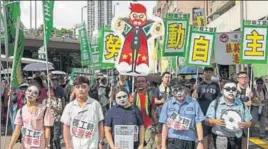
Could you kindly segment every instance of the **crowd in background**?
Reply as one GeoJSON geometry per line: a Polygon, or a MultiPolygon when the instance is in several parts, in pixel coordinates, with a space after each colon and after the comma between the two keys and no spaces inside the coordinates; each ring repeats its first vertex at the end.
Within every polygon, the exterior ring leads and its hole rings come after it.
{"type": "MultiPolygon", "coordinates": [[[[148,77],[134,77],[135,81],[132,81],[133,77],[120,75],[116,76],[113,81],[100,73],[93,78],[89,75],[82,76],[77,76],[72,86],[67,78],[63,79],[49,74],[42,73],[36,74],[31,78],[21,84],[19,88],[12,88],[10,92],[7,81],[2,96],[3,109],[2,112],[7,111],[8,100],[10,96],[11,98],[9,115],[13,133],[12,139],[9,148],[11,149],[18,140],[22,143],[23,149],[33,145],[38,145],[42,148],[53,148],[57,149],[61,148],[60,141],[64,138],[66,148],[93,148],[103,148],[102,146],[106,144],[113,149],[119,149],[115,146],[113,129],[117,125],[134,125],[138,127],[137,132],[138,136],[134,140],[134,149],[141,149],[165,148],[172,149],[191,149],[195,148],[202,149],[207,149],[211,143],[218,148],[225,145],[223,142],[217,142],[220,137],[226,137],[226,149],[241,149],[246,147],[247,132],[247,128],[254,126],[259,120],[260,128],[259,138],[265,138],[265,121],[266,117],[268,93],[268,78],[255,78],[251,88],[249,85],[249,78],[246,72],[239,72],[235,80],[230,80],[226,78],[215,79],[213,68],[205,67],[202,77],[187,79],[182,76],[172,76],[168,71],[161,74],[161,82],[153,81],[149,81],[148,77]],[[225,125],[222,119],[218,118],[221,113],[217,109],[233,109],[240,111],[242,121],[239,125],[240,129],[233,133],[221,128],[225,125]],[[23,135],[27,134],[27,131],[32,131],[40,135],[41,139],[36,142],[27,140],[23,135]],[[184,126],[176,126],[175,121],[174,111],[176,111],[184,122],[189,122],[184,126]],[[90,86],[92,78],[95,82],[90,86]],[[26,118],[32,114],[32,118],[26,118]],[[250,106],[251,112],[248,111],[250,106]]],[[[4,112],[1,120],[4,125],[6,118],[4,112]]],[[[36,136],[32,136],[33,141],[36,136]]]]}

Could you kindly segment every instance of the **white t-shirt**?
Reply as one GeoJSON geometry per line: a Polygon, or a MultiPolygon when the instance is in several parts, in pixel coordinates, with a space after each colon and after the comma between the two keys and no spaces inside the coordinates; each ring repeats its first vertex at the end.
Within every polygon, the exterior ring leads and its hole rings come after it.
{"type": "Polygon", "coordinates": [[[61,118],[61,122],[65,124],[70,126],[72,148],[77,149],[97,149],[98,147],[99,136],[98,132],[99,130],[98,126],[99,122],[103,121],[105,119],[104,118],[101,106],[97,101],[89,97],[88,98],[84,107],[82,108],[81,109],[76,99],[68,104],[66,106],[64,110],[61,118]]]}

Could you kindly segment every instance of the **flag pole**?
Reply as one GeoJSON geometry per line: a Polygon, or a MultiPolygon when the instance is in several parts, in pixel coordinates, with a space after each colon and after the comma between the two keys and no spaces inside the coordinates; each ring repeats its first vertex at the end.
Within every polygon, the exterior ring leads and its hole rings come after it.
{"type": "MultiPolygon", "coordinates": [[[[13,95],[11,95],[12,91],[12,83],[10,80],[9,89],[9,93],[11,93],[7,96],[9,96],[8,101],[8,105],[6,119],[5,133],[4,142],[4,147],[6,147],[6,139],[7,135],[8,123],[9,119],[10,105],[11,96],[13,95]]],[[[14,55],[16,55],[16,54],[18,51],[17,52],[19,32],[20,24],[20,17],[18,17],[16,23],[16,31],[15,38],[14,51],[14,55]]],[[[14,69],[15,64],[13,61],[12,69],[14,69]]],[[[12,78],[14,74],[13,75],[13,70],[11,73],[11,77],[9,78],[12,78]]]]}
{"type": "MultiPolygon", "coordinates": [[[[6,13],[6,7],[4,1],[3,2],[3,7],[2,5],[3,9],[3,16],[2,14],[3,20],[4,31],[5,37],[5,48],[6,62],[6,66],[8,70],[9,66],[9,62],[8,49],[8,35],[7,28],[6,13]]],[[[8,78],[7,80],[8,84],[10,82],[8,78]]]]}
{"type": "MultiPolygon", "coordinates": [[[[2,136],[1,138],[2,134],[2,100],[0,100],[0,146],[1,148],[1,144],[2,136]]],[[[2,47],[1,49],[2,45],[2,30],[0,27],[1,31],[0,29],[0,39],[1,37],[0,42],[1,42],[0,45],[0,60],[1,66],[0,71],[2,67],[2,61],[1,57],[2,53],[1,51],[2,47]]],[[[0,26],[1,28],[2,22],[2,0],[0,0],[0,26]]],[[[2,98],[2,93],[1,88],[5,89],[3,87],[1,73],[0,75],[0,82],[1,80],[0,85],[1,85],[0,88],[0,98],[2,98]]]]}

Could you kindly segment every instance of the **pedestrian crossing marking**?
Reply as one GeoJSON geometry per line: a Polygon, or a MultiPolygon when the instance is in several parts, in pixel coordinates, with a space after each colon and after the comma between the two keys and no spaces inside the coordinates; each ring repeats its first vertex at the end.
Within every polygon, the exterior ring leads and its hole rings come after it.
{"type": "Polygon", "coordinates": [[[249,141],[257,145],[258,146],[259,146],[265,149],[268,149],[268,143],[267,143],[263,141],[258,138],[254,137],[252,137],[248,140],[251,140],[249,141]]]}

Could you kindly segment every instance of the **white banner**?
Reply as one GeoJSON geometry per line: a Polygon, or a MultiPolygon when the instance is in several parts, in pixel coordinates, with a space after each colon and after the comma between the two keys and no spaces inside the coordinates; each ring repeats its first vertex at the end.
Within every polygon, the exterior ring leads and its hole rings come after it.
{"type": "Polygon", "coordinates": [[[240,56],[240,48],[241,32],[239,31],[235,31],[237,32],[226,32],[218,33],[216,34],[215,47],[215,53],[214,51],[215,57],[215,62],[218,64],[222,65],[226,65],[239,64],[240,56]]]}
{"type": "Polygon", "coordinates": [[[211,58],[213,48],[214,36],[213,34],[207,34],[197,33],[193,32],[190,40],[191,41],[188,60],[188,64],[199,65],[210,65],[212,60],[211,58]]]}
{"type": "Polygon", "coordinates": [[[137,133],[139,128],[135,125],[115,125],[114,130],[114,134],[115,146],[120,148],[121,149],[134,149],[134,141],[138,139],[137,137],[138,137],[137,133]]]}

